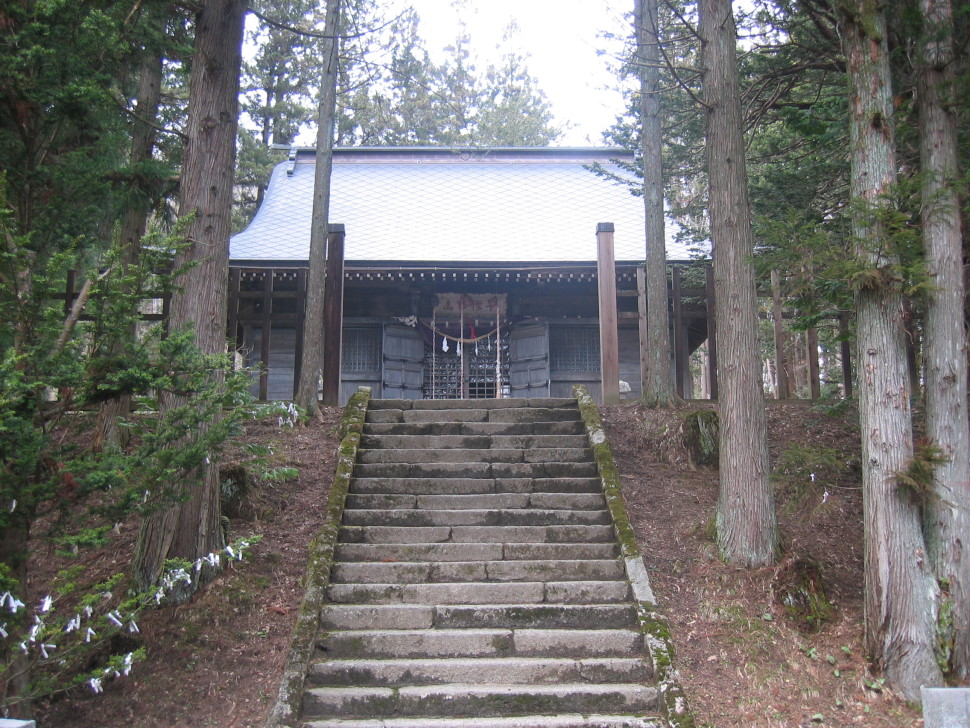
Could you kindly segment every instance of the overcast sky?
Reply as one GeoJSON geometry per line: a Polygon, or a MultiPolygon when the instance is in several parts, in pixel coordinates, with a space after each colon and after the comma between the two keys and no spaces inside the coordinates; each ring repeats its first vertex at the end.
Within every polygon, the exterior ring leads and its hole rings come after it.
{"type": "MultiPolygon", "coordinates": [[[[632,10],[633,0],[471,0],[470,7],[461,11],[471,36],[472,49],[479,55],[479,67],[485,67],[490,59],[497,59],[499,53],[496,49],[510,21],[515,20],[519,28],[517,50],[529,55],[528,68],[550,101],[558,126],[574,125],[557,144],[563,146],[602,145],[601,134],[623,110],[623,102],[618,90],[608,90],[618,84],[609,67],[616,64],[610,56],[619,52],[617,45],[601,37],[604,31],[622,36],[627,33],[625,14],[632,10]]],[[[451,0],[396,0],[397,6],[412,5],[421,17],[420,32],[432,57],[456,39],[459,23],[459,11],[452,6],[451,0]]]]}

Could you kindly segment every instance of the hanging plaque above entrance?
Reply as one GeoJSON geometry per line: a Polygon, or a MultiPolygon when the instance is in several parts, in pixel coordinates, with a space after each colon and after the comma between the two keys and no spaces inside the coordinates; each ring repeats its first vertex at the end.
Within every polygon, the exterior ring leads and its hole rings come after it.
{"type": "Polygon", "coordinates": [[[485,318],[505,317],[507,309],[507,294],[439,293],[436,297],[434,312],[435,316],[438,320],[476,317],[485,318]]]}

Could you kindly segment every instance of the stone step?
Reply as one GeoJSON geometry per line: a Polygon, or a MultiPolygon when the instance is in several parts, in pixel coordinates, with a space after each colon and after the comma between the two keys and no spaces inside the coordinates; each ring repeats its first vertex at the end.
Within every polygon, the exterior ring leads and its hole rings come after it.
{"type": "Polygon", "coordinates": [[[471,718],[463,717],[434,718],[416,717],[350,720],[326,719],[305,723],[303,728],[666,728],[666,724],[657,717],[643,717],[628,715],[588,714],[569,714],[471,718]]]}
{"type": "Polygon", "coordinates": [[[550,605],[523,604],[515,605],[426,605],[392,604],[380,605],[330,604],[322,610],[322,627],[339,630],[377,628],[383,629],[480,628],[534,628],[591,629],[608,625],[612,628],[634,627],[637,623],[636,611],[632,604],[550,605]]]}
{"type": "Polygon", "coordinates": [[[502,479],[486,478],[399,478],[395,477],[369,478],[358,477],[353,480],[349,492],[356,494],[398,493],[417,495],[464,495],[498,493],[602,493],[601,479],[595,477],[573,478],[506,478],[502,479]]]}
{"type": "Polygon", "coordinates": [[[530,435],[538,433],[549,435],[585,435],[585,427],[583,423],[578,419],[552,422],[420,422],[365,422],[363,433],[367,435],[508,435],[530,435]]]}
{"type": "Polygon", "coordinates": [[[588,441],[585,435],[524,434],[516,435],[433,435],[411,434],[384,435],[364,434],[359,447],[366,450],[375,449],[407,450],[420,448],[441,449],[513,449],[560,448],[588,448],[588,441]]]}
{"type": "Polygon", "coordinates": [[[513,478],[585,478],[596,477],[598,473],[595,462],[571,462],[436,462],[402,463],[396,462],[356,463],[353,475],[357,478],[482,478],[486,479],[513,478]]]}
{"type": "Polygon", "coordinates": [[[601,494],[589,493],[574,494],[550,493],[503,493],[459,495],[367,494],[350,493],[347,498],[345,508],[350,509],[414,509],[445,510],[482,509],[518,509],[529,508],[571,510],[593,510],[606,508],[605,498],[601,494]]]}
{"type": "Polygon", "coordinates": [[[559,682],[645,682],[653,678],[652,668],[647,657],[625,658],[457,658],[386,660],[367,660],[363,659],[329,660],[313,663],[308,674],[311,684],[326,685],[393,686],[408,684],[438,684],[476,680],[486,683],[533,684],[547,684],[559,682]]]}
{"type": "Polygon", "coordinates": [[[601,684],[569,683],[545,685],[450,683],[442,685],[405,686],[398,688],[374,687],[319,687],[310,689],[304,696],[304,715],[308,717],[334,715],[362,718],[406,714],[413,717],[461,717],[469,715],[511,716],[524,711],[535,713],[630,711],[635,712],[654,711],[657,706],[657,689],[630,683],[601,684]]]}
{"type": "Polygon", "coordinates": [[[554,560],[468,561],[428,562],[337,562],[332,566],[331,583],[381,583],[414,584],[418,583],[477,582],[493,581],[498,582],[542,581],[557,578],[561,581],[606,581],[624,578],[625,570],[623,563],[616,559],[564,561],[554,560]]]}
{"type": "Polygon", "coordinates": [[[645,654],[643,636],[639,631],[631,629],[517,629],[480,628],[476,629],[360,630],[330,631],[317,642],[318,649],[330,658],[352,657],[373,659],[378,658],[502,657],[640,657],[645,654]]]}
{"type": "Polygon", "coordinates": [[[344,584],[330,583],[326,591],[329,602],[341,604],[415,604],[419,605],[546,604],[597,604],[619,602],[631,598],[630,582],[623,580],[607,581],[506,582],[425,583],[421,584],[344,584]]]}
{"type": "Polygon", "coordinates": [[[570,463],[585,462],[591,459],[591,450],[586,447],[551,447],[528,449],[505,448],[441,449],[427,447],[418,449],[361,449],[358,453],[358,464],[383,463],[405,463],[409,464],[430,463],[570,463]]]}
{"type": "Polygon", "coordinates": [[[609,510],[518,509],[443,509],[435,510],[353,509],[344,511],[343,525],[378,526],[504,526],[535,525],[542,526],[565,525],[591,525],[612,523],[609,510]]]}
{"type": "Polygon", "coordinates": [[[365,419],[366,423],[384,423],[403,422],[407,423],[448,422],[511,422],[528,423],[573,421],[581,419],[577,407],[534,407],[492,408],[482,407],[473,403],[463,408],[454,408],[446,410],[412,409],[398,409],[394,408],[378,409],[369,408],[365,419]]]}
{"type": "Polygon", "coordinates": [[[615,539],[613,525],[598,525],[518,526],[437,526],[418,527],[408,526],[341,526],[339,540],[345,543],[370,543],[374,544],[397,543],[510,543],[520,544],[601,543],[612,543],[615,539]]]}
{"type": "Polygon", "coordinates": [[[336,551],[336,561],[341,562],[363,562],[424,561],[435,562],[519,560],[559,559],[612,559],[618,555],[618,546],[614,543],[536,544],[523,543],[517,544],[492,543],[408,543],[396,544],[340,543],[336,551]]]}

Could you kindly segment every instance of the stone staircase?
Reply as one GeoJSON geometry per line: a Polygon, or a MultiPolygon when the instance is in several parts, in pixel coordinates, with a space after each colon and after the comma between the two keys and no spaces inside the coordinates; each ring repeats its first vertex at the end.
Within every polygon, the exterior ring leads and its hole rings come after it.
{"type": "Polygon", "coordinates": [[[307,728],[580,728],[661,728],[663,722],[651,662],[591,448],[574,399],[517,400],[374,400],[370,404],[338,539],[318,640],[303,692],[301,721],[307,728]]]}

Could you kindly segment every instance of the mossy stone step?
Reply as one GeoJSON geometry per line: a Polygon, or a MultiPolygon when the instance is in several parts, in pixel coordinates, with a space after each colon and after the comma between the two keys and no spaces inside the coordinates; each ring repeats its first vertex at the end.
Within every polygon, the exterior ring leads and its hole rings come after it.
{"type": "Polygon", "coordinates": [[[542,685],[453,683],[442,685],[405,686],[398,688],[370,687],[320,687],[309,690],[304,697],[304,715],[309,716],[338,714],[348,717],[380,717],[404,713],[410,716],[428,716],[432,717],[477,715],[512,716],[523,713],[564,712],[653,711],[657,706],[657,689],[643,685],[624,683],[603,684],[569,683],[542,685]]]}
{"type": "Polygon", "coordinates": [[[364,494],[352,493],[347,496],[346,509],[426,509],[430,510],[491,509],[520,509],[525,508],[591,510],[599,510],[607,508],[603,494],[587,493],[576,494],[546,493],[504,493],[444,495],[419,495],[395,493],[375,494],[364,494]]]}
{"type": "Polygon", "coordinates": [[[538,433],[546,435],[585,435],[583,424],[577,418],[551,422],[492,422],[488,421],[466,422],[406,422],[401,421],[383,422],[365,422],[363,431],[367,435],[530,435],[538,433]]]}
{"type": "Polygon", "coordinates": [[[597,471],[595,463],[586,461],[562,462],[551,461],[547,462],[430,462],[399,462],[357,463],[354,468],[354,478],[482,478],[486,479],[511,478],[581,478],[596,477],[597,471]]]}
{"type": "Polygon", "coordinates": [[[631,595],[629,581],[611,581],[504,582],[429,583],[419,584],[343,584],[331,583],[326,590],[328,600],[333,603],[354,604],[407,604],[430,605],[446,604],[461,605],[492,604],[600,604],[629,600],[631,595]]]}
{"type": "Polygon", "coordinates": [[[667,724],[658,717],[624,715],[571,713],[567,714],[515,716],[508,717],[494,716],[481,718],[463,717],[436,718],[430,717],[402,717],[379,719],[343,720],[337,719],[326,719],[304,723],[302,728],[667,728],[667,724]]]}
{"type": "Polygon", "coordinates": [[[607,624],[614,628],[629,628],[636,625],[636,612],[631,604],[550,605],[546,604],[484,605],[342,604],[330,604],[322,612],[323,627],[330,630],[391,629],[406,629],[517,628],[595,629],[607,624]]]}
{"type": "Polygon", "coordinates": [[[409,478],[389,477],[373,478],[357,477],[352,484],[349,492],[356,494],[374,494],[378,493],[424,495],[464,495],[498,493],[586,493],[603,494],[600,480],[594,477],[528,478],[451,478],[423,477],[409,478]]]}
{"type": "Polygon", "coordinates": [[[438,684],[479,680],[486,683],[548,684],[559,682],[645,682],[653,678],[652,666],[645,657],[628,658],[461,658],[378,660],[354,659],[321,661],[311,665],[309,676],[311,682],[316,685],[396,686],[410,684],[438,684]]]}
{"type": "Polygon", "coordinates": [[[420,509],[355,509],[345,511],[343,519],[345,525],[376,526],[522,526],[587,525],[608,524],[612,521],[608,510],[518,509],[444,509],[440,510],[420,509]]]}
{"type": "Polygon", "coordinates": [[[508,581],[537,581],[553,579],[583,581],[623,579],[625,575],[624,564],[617,559],[597,559],[593,560],[533,560],[378,562],[337,562],[333,567],[331,578],[332,583],[390,583],[409,584],[420,583],[508,581]]]}
{"type": "Polygon", "coordinates": [[[340,543],[336,551],[336,562],[423,561],[446,562],[457,561],[537,560],[546,559],[612,559],[619,555],[618,545],[614,543],[536,544],[525,543],[414,543],[394,544],[340,543]]]}
{"type": "Polygon", "coordinates": [[[534,525],[510,526],[344,526],[340,528],[339,541],[349,543],[472,543],[612,543],[616,541],[612,525],[554,525],[550,526],[534,525]]]}

